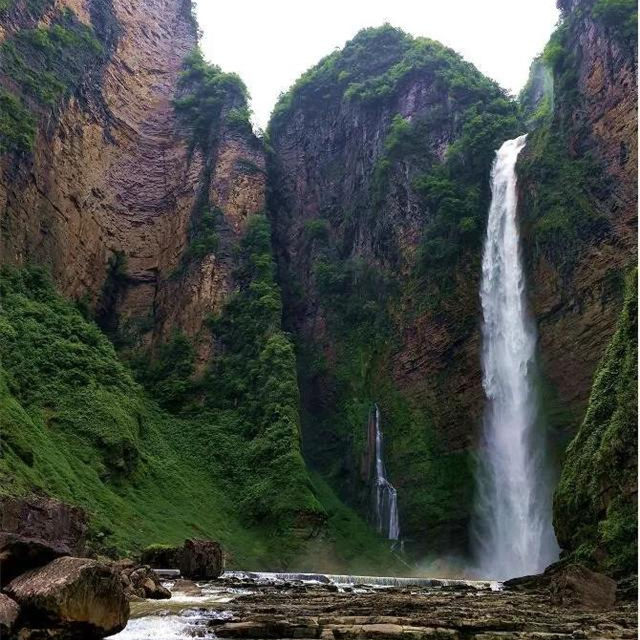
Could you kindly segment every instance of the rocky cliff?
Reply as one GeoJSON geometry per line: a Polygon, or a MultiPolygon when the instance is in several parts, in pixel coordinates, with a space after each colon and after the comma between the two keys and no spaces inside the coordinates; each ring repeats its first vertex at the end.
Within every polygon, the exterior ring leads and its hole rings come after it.
{"type": "MultiPolygon", "coordinates": [[[[607,19],[606,7],[611,3],[586,1],[561,2],[562,20],[533,71],[542,66],[548,71],[547,89],[540,94],[532,111],[532,132],[518,168],[532,303],[538,323],[543,368],[552,389],[546,396],[556,425],[573,432],[583,417],[595,369],[613,333],[621,306],[625,272],[635,259],[637,240],[637,52],[634,35],[625,32],[624,20],[634,23],[632,2],[615,23],[607,19]]],[[[531,82],[521,98],[526,105],[537,83],[531,82]]]]}
{"type": "Polygon", "coordinates": [[[624,276],[635,260],[637,177],[636,45],[628,30],[634,28],[633,3],[561,2],[562,19],[519,100],[518,109],[498,88],[437,42],[411,38],[389,27],[361,32],[339,52],[332,53],[305,74],[275,108],[269,131],[270,210],[285,304],[285,322],[297,339],[305,454],[364,515],[369,510],[368,489],[358,470],[366,449],[367,412],[375,401],[381,406],[389,477],[398,490],[402,534],[416,551],[464,551],[473,486],[471,457],[482,416],[478,292],[482,235],[486,224],[488,178],[493,152],[503,140],[529,130],[529,141],[518,165],[521,222],[532,312],[539,331],[540,395],[555,451],[559,455],[582,422],[595,370],[614,331],[621,307],[624,276]]]}
{"type": "MultiPolygon", "coordinates": [[[[493,152],[505,140],[529,130],[528,144],[518,164],[521,224],[531,303],[539,334],[541,398],[559,452],[583,424],[565,464],[555,508],[561,542],[571,551],[583,545],[607,571],[619,568],[617,523],[628,533],[628,513],[607,499],[594,507],[592,494],[619,481],[602,474],[595,489],[570,472],[587,456],[581,442],[606,450],[585,407],[603,394],[591,382],[623,308],[623,282],[636,253],[637,63],[632,3],[625,0],[561,0],[562,19],[518,103],[447,47],[387,26],[366,30],[304,74],[276,106],[264,141],[250,127],[247,91],[239,78],[205,62],[196,47],[196,28],[188,0],[0,0],[0,418],[5,437],[0,470],[9,494],[37,489],[84,506],[92,515],[90,543],[101,551],[130,550],[150,542],[173,542],[201,531],[228,543],[242,561],[284,567],[310,553],[330,567],[395,568],[387,549],[364,523],[371,515],[367,422],[374,403],[380,407],[388,478],[398,490],[401,535],[410,554],[466,554],[473,490],[473,455],[482,414],[478,290],[493,152]],[[583,509],[591,509],[590,528],[576,537],[561,527],[583,509]],[[568,500],[575,480],[581,503],[568,500]]],[[[621,348],[616,337],[601,368],[608,371],[621,348]]],[[[625,474],[623,494],[634,495],[625,474]]]]}
{"type": "Polygon", "coordinates": [[[472,484],[468,452],[473,443],[482,397],[479,368],[478,311],[479,255],[488,201],[489,173],[494,147],[519,131],[515,106],[496,85],[439,43],[409,36],[388,26],[360,32],[343,50],[330,55],[304,75],[276,107],[270,126],[270,206],[281,281],[285,298],[285,323],[297,338],[303,407],[304,447],[310,461],[332,477],[344,497],[367,514],[367,488],[357,474],[365,447],[367,418],[373,402],[380,404],[390,479],[398,489],[402,535],[422,550],[464,550],[472,484]]]}
{"type": "Polygon", "coordinates": [[[554,525],[563,550],[617,576],[636,570],[637,507],[637,381],[636,276],[633,270],[637,257],[637,5],[632,2],[565,0],[559,3],[563,18],[541,57],[551,79],[536,101],[531,93],[537,83],[530,82],[523,101],[537,106],[529,112],[534,127],[519,166],[532,302],[538,322],[542,367],[552,392],[546,394],[549,422],[564,441],[578,431],[563,459],[554,510],[554,525]]]}
{"type": "Polygon", "coordinates": [[[173,107],[184,62],[196,45],[196,27],[189,2],[161,1],[138,2],[101,0],[27,3],[16,0],[3,9],[1,95],[23,114],[2,130],[5,150],[0,165],[0,201],[3,263],[23,264],[32,262],[49,266],[60,291],[94,309],[102,326],[124,339],[155,343],[179,329],[195,340],[201,367],[213,348],[202,322],[206,314],[219,310],[233,286],[229,239],[242,233],[246,218],[264,207],[264,159],[249,126],[241,127],[225,117],[232,110],[241,121],[247,100],[242,91],[229,85],[217,110],[223,112],[203,135],[215,138],[204,148],[190,146],[188,124],[181,123],[173,107]],[[208,203],[221,213],[217,233],[228,241],[183,260],[198,230],[197,218],[208,203]],[[19,125],[31,130],[24,145],[16,142],[19,125]]]}

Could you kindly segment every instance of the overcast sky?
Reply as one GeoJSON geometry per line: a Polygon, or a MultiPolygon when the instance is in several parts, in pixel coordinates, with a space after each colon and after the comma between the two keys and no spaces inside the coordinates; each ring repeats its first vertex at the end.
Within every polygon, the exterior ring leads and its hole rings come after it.
{"type": "Polygon", "coordinates": [[[235,71],[243,78],[251,94],[255,125],[264,129],[279,93],[287,90],[300,74],[337,47],[341,47],[361,28],[389,23],[417,36],[425,36],[438,40],[457,51],[487,75],[515,94],[525,84],[531,59],[542,50],[557,20],[556,0],[237,0],[197,0],[197,12],[203,36],[201,44],[206,58],[228,71],[235,71]]]}

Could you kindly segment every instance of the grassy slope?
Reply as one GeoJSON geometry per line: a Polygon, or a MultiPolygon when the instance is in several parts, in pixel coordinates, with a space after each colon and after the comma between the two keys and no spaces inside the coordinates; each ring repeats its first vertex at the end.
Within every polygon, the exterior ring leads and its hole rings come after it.
{"type": "MultiPolygon", "coordinates": [[[[178,418],[163,411],[146,395],[119,360],[111,344],[93,323],[86,320],[75,307],[56,294],[42,271],[34,269],[0,271],[0,424],[3,441],[0,457],[0,492],[17,495],[39,490],[84,507],[92,514],[92,541],[99,549],[127,553],[151,543],[174,543],[189,535],[210,536],[220,540],[231,552],[235,566],[270,568],[298,564],[295,559],[304,549],[295,538],[253,525],[248,526],[238,511],[227,454],[240,444],[217,424],[213,413],[193,418],[178,418]]],[[[379,543],[362,522],[349,513],[320,481],[316,481],[318,496],[331,515],[327,535],[339,542],[343,571],[369,551],[373,562],[385,555],[379,543]]]]}

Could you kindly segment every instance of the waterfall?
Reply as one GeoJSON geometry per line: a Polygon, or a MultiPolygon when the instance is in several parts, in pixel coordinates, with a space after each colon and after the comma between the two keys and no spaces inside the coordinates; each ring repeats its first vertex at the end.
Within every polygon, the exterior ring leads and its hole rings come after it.
{"type": "Polygon", "coordinates": [[[558,548],[552,525],[552,483],[546,459],[544,430],[539,427],[536,396],[532,378],[535,356],[536,334],[527,314],[524,276],[521,262],[516,214],[517,202],[515,167],[518,155],[525,145],[526,135],[505,142],[497,152],[492,171],[492,194],[482,266],[481,300],[483,315],[483,349],[482,353],[483,385],[486,397],[483,445],[478,468],[478,489],[474,533],[479,570],[485,578],[502,579],[540,572],[558,557],[558,548]]]}
{"type": "Polygon", "coordinates": [[[384,535],[392,541],[398,541],[400,533],[397,500],[397,490],[387,481],[383,457],[384,453],[383,446],[383,439],[379,407],[376,403],[373,408],[373,443],[375,455],[375,482],[373,488],[373,511],[378,532],[384,535]]]}

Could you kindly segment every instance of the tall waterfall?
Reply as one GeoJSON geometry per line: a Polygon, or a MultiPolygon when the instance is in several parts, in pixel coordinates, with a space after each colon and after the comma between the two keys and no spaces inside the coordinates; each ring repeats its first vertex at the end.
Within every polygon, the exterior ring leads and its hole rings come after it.
{"type": "MultiPolygon", "coordinates": [[[[383,457],[384,453],[383,446],[383,439],[379,407],[375,403],[370,421],[373,427],[373,444],[375,455],[375,483],[373,487],[373,509],[377,530],[389,539],[394,541],[398,540],[400,534],[397,501],[397,491],[387,480],[383,457]]],[[[369,434],[372,431],[370,427],[369,434]]]]}
{"type": "Polygon", "coordinates": [[[483,384],[487,402],[484,427],[484,440],[478,472],[477,510],[474,532],[479,569],[485,578],[502,579],[539,572],[556,559],[559,551],[552,526],[552,484],[547,464],[545,437],[538,423],[537,401],[532,379],[534,365],[536,334],[527,314],[524,276],[521,262],[516,214],[517,204],[515,167],[518,155],[525,145],[526,135],[505,142],[497,152],[492,171],[492,196],[482,266],[481,300],[483,315],[483,384]]]}

